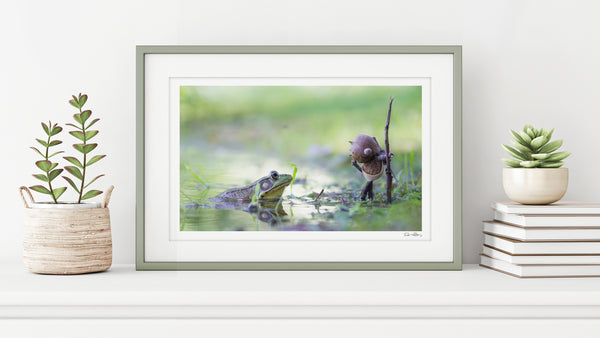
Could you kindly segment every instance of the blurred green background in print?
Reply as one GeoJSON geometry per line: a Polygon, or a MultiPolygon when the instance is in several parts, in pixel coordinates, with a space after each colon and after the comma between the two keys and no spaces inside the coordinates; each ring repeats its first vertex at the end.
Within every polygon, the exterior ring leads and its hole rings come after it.
{"type": "Polygon", "coordinates": [[[180,92],[180,230],[185,231],[421,231],[421,132],[422,94],[419,86],[181,86],[180,92]],[[384,130],[390,96],[394,98],[389,132],[390,149],[395,155],[391,163],[395,175],[392,205],[385,204],[385,175],[374,182],[374,200],[361,202],[359,196],[366,179],[350,164],[349,143],[359,134],[375,136],[384,149],[384,130]],[[226,203],[213,198],[227,189],[248,185],[275,170],[281,174],[293,174],[295,167],[297,171],[293,184],[285,189],[281,200],[275,205],[263,205],[251,206],[247,203],[226,203]],[[322,195],[315,201],[322,189],[322,195]]]}

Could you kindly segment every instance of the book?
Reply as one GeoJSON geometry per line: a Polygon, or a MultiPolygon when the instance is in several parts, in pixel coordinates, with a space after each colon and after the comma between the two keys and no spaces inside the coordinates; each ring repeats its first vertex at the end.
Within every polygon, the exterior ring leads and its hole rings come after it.
{"type": "Polygon", "coordinates": [[[526,215],[516,214],[509,214],[497,211],[494,211],[494,219],[500,221],[526,227],[577,227],[600,228],[600,215],[547,215],[535,214],[537,215],[530,214],[526,215]]]}
{"type": "Polygon", "coordinates": [[[600,265],[524,265],[512,264],[508,262],[492,258],[482,254],[480,264],[482,266],[514,276],[523,278],[542,277],[595,277],[600,276],[600,265]]]}
{"type": "Polygon", "coordinates": [[[508,262],[508,263],[522,265],[545,265],[574,264],[600,264],[600,255],[512,255],[494,248],[484,245],[483,248],[482,254],[492,258],[508,262]]]}
{"type": "Polygon", "coordinates": [[[489,234],[484,234],[484,244],[514,255],[525,254],[553,254],[557,255],[562,254],[600,254],[600,241],[563,242],[549,241],[527,242],[521,241],[489,234]]]}
{"type": "Polygon", "coordinates": [[[533,227],[525,227],[494,221],[483,221],[483,232],[486,233],[523,241],[582,241],[596,240],[600,241],[600,228],[578,228],[568,227],[564,228],[556,227],[551,228],[533,227]]]}
{"type": "Polygon", "coordinates": [[[600,215],[600,203],[577,202],[571,201],[560,201],[546,205],[526,205],[511,201],[496,201],[491,203],[491,207],[496,210],[503,213],[527,215],[528,214],[541,215],[545,214],[546,215],[554,214],[561,215],[600,215]]]}

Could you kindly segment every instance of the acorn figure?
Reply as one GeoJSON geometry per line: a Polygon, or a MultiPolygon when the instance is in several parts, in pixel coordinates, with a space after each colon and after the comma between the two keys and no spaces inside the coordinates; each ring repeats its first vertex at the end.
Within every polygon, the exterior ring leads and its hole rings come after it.
{"type": "MultiPolygon", "coordinates": [[[[361,200],[365,200],[366,197],[373,199],[373,181],[381,177],[385,171],[384,169],[387,159],[385,152],[382,150],[375,137],[368,136],[368,135],[361,134],[356,137],[354,141],[350,141],[350,156],[353,158],[351,162],[354,167],[361,172],[367,181],[367,183],[361,193],[361,200]]],[[[390,158],[394,156],[390,153],[390,158]]]]}

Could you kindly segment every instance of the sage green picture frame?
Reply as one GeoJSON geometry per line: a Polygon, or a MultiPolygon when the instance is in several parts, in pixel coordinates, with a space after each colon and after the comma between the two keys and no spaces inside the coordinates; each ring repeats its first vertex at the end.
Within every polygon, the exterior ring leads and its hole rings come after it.
{"type": "Polygon", "coordinates": [[[462,115],[462,46],[136,46],[136,227],[136,270],[143,270],[462,270],[462,265],[462,115]],[[453,198],[453,261],[447,262],[303,262],[155,262],[145,260],[145,230],[144,226],[145,184],[145,129],[145,56],[149,54],[449,54],[453,56],[453,122],[454,169],[453,198]]]}

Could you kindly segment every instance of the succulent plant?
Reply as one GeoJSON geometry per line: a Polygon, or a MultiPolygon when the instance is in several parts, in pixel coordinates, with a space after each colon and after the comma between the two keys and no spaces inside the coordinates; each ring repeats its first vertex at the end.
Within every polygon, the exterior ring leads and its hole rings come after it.
{"type": "Polygon", "coordinates": [[[30,189],[40,193],[50,195],[55,203],[58,203],[58,198],[66,191],[66,187],[53,188],[52,181],[60,175],[63,169],[57,168],[58,163],[52,161],[49,159],[58,154],[63,153],[63,151],[58,151],[51,154],[49,153],[49,149],[62,143],[60,140],[52,140],[51,138],[61,132],[63,128],[49,121],[49,124],[41,123],[43,129],[48,138],[45,141],[41,139],[35,139],[43,148],[43,152],[35,147],[29,147],[32,149],[44,159],[35,162],[36,166],[44,173],[32,175],[39,180],[46,182],[48,187],[41,185],[30,186],[30,189]]]}
{"type": "Polygon", "coordinates": [[[88,199],[100,195],[103,191],[95,190],[90,190],[84,193],[85,189],[104,174],[98,175],[86,183],[86,176],[88,167],[105,157],[107,155],[97,155],[88,159],[87,155],[97,147],[98,143],[88,143],[88,141],[98,134],[98,130],[88,130],[91,126],[100,120],[98,118],[91,120],[86,126],[86,123],[92,114],[92,110],[81,110],[87,101],[88,96],[80,93],[77,97],[73,95],[73,99],[68,102],[80,112],[72,116],[78,125],[68,123],[66,124],[76,129],[68,133],[74,136],[83,143],[73,144],[73,148],[83,155],[82,161],[74,157],[68,156],[63,158],[73,164],[72,166],[65,166],[64,169],[81,182],[78,186],[69,176],[62,176],[78,194],[78,204],[83,200],[88,199]]]}
{"type": "Polygon", "coordinates": [[[511,167],[519,168],[558,168],[565,164],[563,160],[572,153],[566,151],[556,152],[563,144],[563,140],[557,140],[550,142],[554,129],[538,129],[526,124],[520,132],[510,131],[513,137],[512,143],[513,147],[502,144],[503,147],[514,159],[501,158],[502,162],[511,167]]]}

